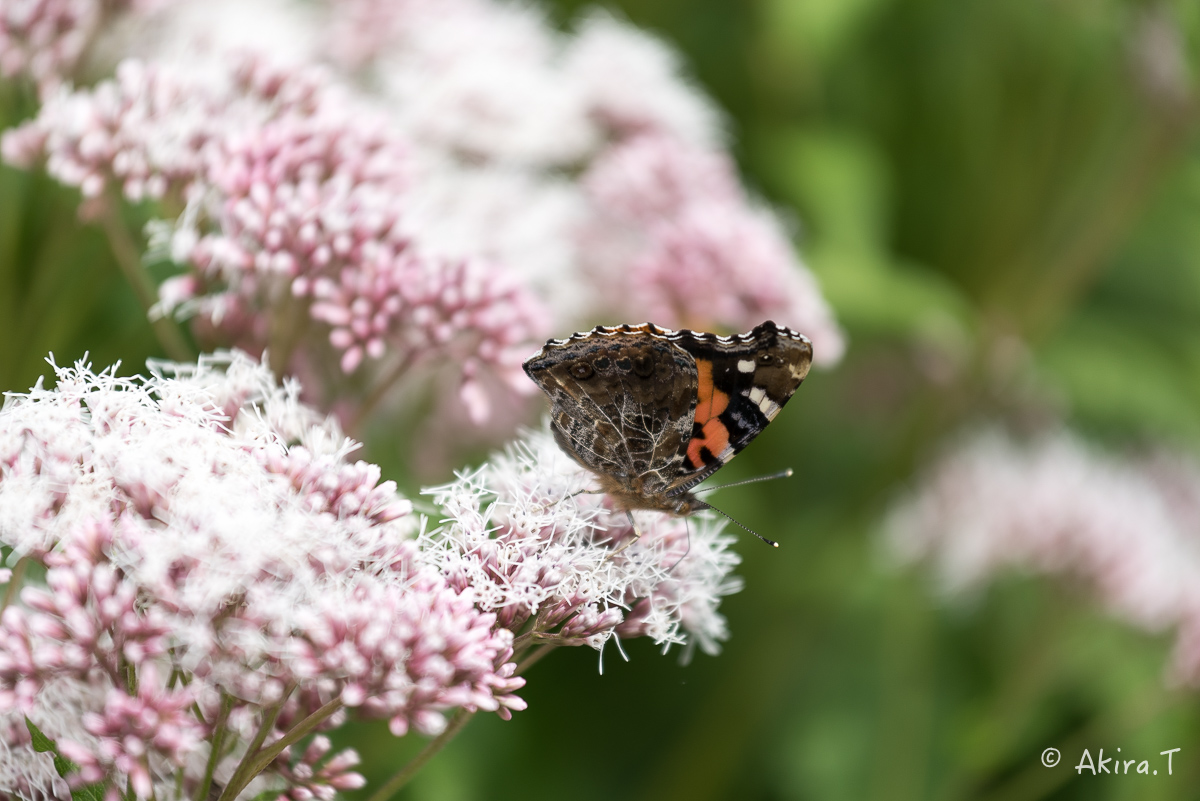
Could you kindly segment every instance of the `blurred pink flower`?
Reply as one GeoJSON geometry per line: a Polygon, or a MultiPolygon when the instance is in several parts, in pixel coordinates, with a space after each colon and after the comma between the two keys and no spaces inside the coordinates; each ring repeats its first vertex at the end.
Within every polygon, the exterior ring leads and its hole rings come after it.
{"type": "Polygon", "coordinates": [[[83,715],[81,727],[97,741],[97,747],[90,747],[66,737],[57,742],[62,755],[80,765],[79,780],[85,783],[101,782],[109,775],[127,778],[135,796],[148,799],[154,792],[154,782],[150,770],[150,757],[155,756],[176,767],[182,767],[189,752],[199,746],[204,733],[202,724],[191,714],[190,707],[196,701],[193,692],[187,687],[168,688],[163,686],[156,663],[133,662],[141,668],[133,695],[111,690],[106,696],[103,709],[83,715]]]}
{"type": "Polygon", "coordinates": [[[926,558],[934,562],[944,589],[954,594],[978,587],[1003,570],[1070,575],[1085,580],[1114,615],[1151,632],[1176,626],[1181,631],[1172,674],[1175,679],[1200,685],[1200,545],[1194,527],[1200,507],[1200,465],[1193,459],[1163,453],[1141,458],[1123,458],[1103,453],[1064,431],[1024,445],[994,431],[974,437],[945,454],[929,470],[915,492],[891,510],[886,527],[890,548],[904,561],[926,558]]]}
{"type": "Polygon", "coordinates": [[[37,2],[9,2],[0,3],[0,74],[7,78],[27,73],[39,86],[55,83],[73,66],[81,54],[100,17],[101,3],[97,0],[41,0],[37,2]]]}
{"type": "Polygon", "coordinates": [[[586,98],[560,65],[564,39],[547,24],[544,12],[532,5],[495,2],[491,0],[387,0],[365,4],[362,0],[334,0],[330,7],[335,19],[329,41],[334,58],[349,67],[368,71],[400,128],[420,147],[450,159],[485,165],[505,164],[537,169],[568,167],[586,158],[597,143],[599,132],[590,116],[586,98]]]}
{"type": "Polygon", "coordinates": [[[813,341],[815,360],[828,365],[839,360],[845,347],[843,338],[809,271],[797,260],[778,220],[768,210],[752,207],[737,180],[735,166],[725,153],[700,148],[661,134],[638,136],[615,145],[594,162],[583,180],[595,211],[583,233],[592,278],[610,306],[627,308],[632,318],[651,320],[666,326],[740,331],[772,318],[804,332],[813,341]]]}
{"type": "Polygon", "coordinates": [[[44,94],[70,79],[72,72],[94,38],[116,14],[130,10],[143,11],[163,5],[171,0],[3,0],[0,4],[0,77],[9,78],[24,76],[30,78],[44,94]]]}
{"type": "MultiPolygon", "coordinates": [[[[389,720],[392,731],[438,733],[448,708],[485,709],[506,715],[525,704],[513,694],[524,682],[513,676],[512,635],[430,567],[418,552],[411,506],[373,466],[345,461],[354,444],[297,401],[297,386],[277,387],[267,367],[229,353],[190,366],[158,364],[149,380],[125,379],[79,366],[57,369],[57,388],[10,396],[0,415],[0,535],[4,546],[45,566],[45,588],[27,586],[0,619],[0,727],[13,732],[26,714],[82,769],[71,779],[87,783],[121,776],[138,798],[171,795],[179,771],[190,795],[204,776],[207,747],[221,728],[233,750],[217,763],[217,780],[228,781],[266,713],[279,711],[268,747],[297,722],[323,709],[325,728],[341,723],[338,707],[389,720]]],[[[39,759],[24,745],[0,750],[0,792],[33,786],[52,793],[39,759]]],[[[308,761],[261,780],[286,792],[299,792],[315,779],[308,761]]],[[[322,785],[350,787],[352,756],[335,757],[322,785]]]]}
{"type": "Polygon", "coordinates": [[[567,47],[564,57],[564,72],[585,100],[589,116],[605,133],[607,138],[617,141],[641,134],[658,134],[695,147],[717,148],[725,138],[721,114],[707,97],[689,80],[679,55],[667,44],[648,33],[619,20],[607,12],[591,10],[577,23],[575,36],[567,47]]]}

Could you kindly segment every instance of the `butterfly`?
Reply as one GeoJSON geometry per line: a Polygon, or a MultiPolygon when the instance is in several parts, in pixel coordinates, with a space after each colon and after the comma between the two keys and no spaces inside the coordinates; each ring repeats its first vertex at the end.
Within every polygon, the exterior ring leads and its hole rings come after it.
{"type": "Polygon", "coordinates": [[[768,320],[747,333],[726,337],[686,330],[673,331],[649,324],[597,328],[552,341],[524,362],[524,371],[547,395],[551,403],[550,428],[559,447],[596,476],[600,487],[623,510],[658,510],[683,517],[710,506],[691,491],[733,458],[773,420],[799,387],[812,363],[812,344],[805,336],[768,320]]]}

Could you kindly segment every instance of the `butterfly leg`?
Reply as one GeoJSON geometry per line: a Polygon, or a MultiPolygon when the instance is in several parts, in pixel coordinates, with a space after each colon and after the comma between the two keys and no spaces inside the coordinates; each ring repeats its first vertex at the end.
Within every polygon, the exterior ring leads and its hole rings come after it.
{"type": "Polygon", "coordinates": [[[539,507],[537,511],[545,511],[552,508],[565,501],[583,494],[603,494],[603,490],[586,489],[582,489],[561,497],[557,500],[549,504],[545,504],[539,507]]]}
{"type": "Polygon", "coordinates": [[[630,510],[625,511],[633,532],[633,538],[626,542],[616,550],[609,554],[607,558],[609,560],[613,559],[640,539],[641,533],[636,524],[630,510]]]}

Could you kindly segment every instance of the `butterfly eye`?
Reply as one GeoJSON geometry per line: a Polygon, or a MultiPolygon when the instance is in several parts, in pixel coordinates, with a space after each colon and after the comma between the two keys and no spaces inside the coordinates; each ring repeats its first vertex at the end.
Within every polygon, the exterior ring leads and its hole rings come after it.
{"type": "Polygon", "coordinates": [[[653,375],[655,366],[652,358],[645,355],[633,358],[633,370],[636,375],[643,378],[647,378],[653,375]]]}
{"type": "Polygon", "coordinates": [[[570,372],[573,377],[579,380],[585,380],[590,378],[594,375],[594,370],[591,364],[587,362],[578,362],[570,367],[570,372]]]}

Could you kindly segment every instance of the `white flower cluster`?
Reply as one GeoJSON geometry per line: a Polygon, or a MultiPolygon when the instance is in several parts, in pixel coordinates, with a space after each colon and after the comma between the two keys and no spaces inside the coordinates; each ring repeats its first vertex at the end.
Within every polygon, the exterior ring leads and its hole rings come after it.
{"type": "Polygon", "coordinates": [[[647,636],[667,648],[674,643],[698,644],[705,652],[715,653],[727,634],[725,619],[717,610],[721,597],[739,591],[742,582],[730,574],[740,559],[729,547],[735,538],[722,533],[723,522],[706,513],[683,519],[656,512],[634,512],[641,539],[629,544],[635,535],[624,513],[612,509],[605,496],[586,492],[591,483],[590,474],[564,454],[546,431],[528,433],[477,471],[462,475],[457,481],[428,491],[449,518],[443,526],[421,535],[422,555],[440,570],[452,586],[473,592],[481,610],[496,612],[500,624],[543,642],[600,647],[612,636],[647,636]]]}
{"type": "MultiPolygon", "coordinates": [[[[211,763],[217,782],[232,783],[256,730],[272,725],[268,746],[309,715],[328,728],[344,720],[343,708],[388,720],[393,733],[441,731],[448,708],[485,709],[505,715],[525,704],[511,693],[524,683],[513,676],[512,635],[418,557],[411,507],[373,465],[345,459],[354,447],[333,424],[299,403],[296,385],[277,386],[268,367],[235,353],[202,358],[196,366],[153,365],[150,379],[120,379],[113,368],[96,374],[82,364],[57,369],[57,386],[9,396],[0,414],[0,542],[18,559],[45,567],[45,586],[26,585],[0,618],[0,729],[9,745],[0,754],[0,791],[31,798],[50,790],[43,757],[33,754],[24,716],[57,740],[61,752],[81,767],[74,779],[90,783],[127,776],[136,797],[176,798],[177,779],[189,795],[201,788],[211,745],[223,741],[228,749],[211,763]]],[[[338,772],[330,786],[354,786],[361,778],[338,772]]],[[[346,755],[331,763],[347,771],[355,759],[346,755]]],[[[285,770],[262,789],[288,781],[285,770]]]]}

